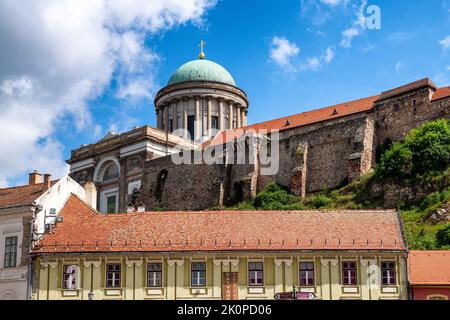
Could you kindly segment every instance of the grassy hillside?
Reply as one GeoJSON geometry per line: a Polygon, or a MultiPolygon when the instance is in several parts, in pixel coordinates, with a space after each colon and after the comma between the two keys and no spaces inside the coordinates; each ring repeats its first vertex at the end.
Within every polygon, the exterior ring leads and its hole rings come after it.
{"type": "Polygon", "coordinates": [[[418,198],[414,198],[407,201],[398,201],[396,206],[400,211],[404,226],[404,230],[410,249],[450,249],[450,223],[446,221],[430,221],[429,216],[441,208],[446,208],[450,211],[450,121],[440,120],[425,125],[412,131],[405,139],[405,141],[384,146],[375,172],[367,175],[349,184],[345,183],[333,190],[324,190],[319,194],[307,196],[305,200],[291,194],[288,189],[276,184],[272,184],[258,194],[254,200],[237,204],[231,209],[248,210],[305,210],[362,209],[376,209],[384,207],[384,193],[373,192],[374,185],[382,186],[388,183],[401,186],[430,185],[438,185],[437,191],[418,198]]]}

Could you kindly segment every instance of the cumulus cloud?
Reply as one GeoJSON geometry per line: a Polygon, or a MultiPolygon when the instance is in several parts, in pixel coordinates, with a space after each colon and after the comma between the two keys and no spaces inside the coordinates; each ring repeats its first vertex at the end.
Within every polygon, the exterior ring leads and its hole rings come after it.
{"type": "Polygon", "coordinates": [[[450,35],[446,37],[439,42],[440,45],[446,50],[450,48],[450,35]]]}
{"type": "Polygon", "coordinates": [[[367,5],[367,0],[361,0],[360,2],[358,1],[352,6],[355,13],[355,17],[356,17],[352,23],[352,26],[346,29],[342,33],[342,38],[340,44],[341,46],[346,48],[351,47],[353,39],[358,36],[362,34],[367,29],[366,18],[364,15],[364,10],[367,5]]]}
{"type": "Polygon", "coordinates": [[[0,120],[0,185],[4,185],[31,170],[36,169],[60,176],[68,172],[64,161],[62,145],[54,138],[56,131],[63,129],[56,126],[62,117],[71,117],[76,130],[89,129],[96,135],[101,130],[90,114],[89,101],[102,95],[114,79],[117,86],[115,94],[118,99],[131,99],[148,98],[155,89],[154,73],[159,56],[144,44],[147,34],[158,34],[176,26],[187,23],[202,24],[206,12],[216,4],[216,0],[80,0],[12,1],[0,1],[0,42],[2,46],[0,53],[0,109],[2,113],[0,120]]]}
{"type": "Polygon", "coordinates": [[[300,50],[296,44],[290,41],[284,37],[275,36],[272,40],[270,50],[270,59],[277,65],[281,68],[287,71],[295,71],[294,61],[295,57],[297,57],[300,52],[300,50]]]}
{"type": "Polygon", "coordinates": [[[310,70],[311,71],[316,71],[322,67],[324,63],[330,64],[335,59],[335,47],[333,46],[328,47],[322,55],[310,57],[302,60],[299,56],[300,50],[296,43],[289,41],[288,38],[275,36],[272,40],[270,48],[270,60],[285,72],[294,73],[310,70]]]}

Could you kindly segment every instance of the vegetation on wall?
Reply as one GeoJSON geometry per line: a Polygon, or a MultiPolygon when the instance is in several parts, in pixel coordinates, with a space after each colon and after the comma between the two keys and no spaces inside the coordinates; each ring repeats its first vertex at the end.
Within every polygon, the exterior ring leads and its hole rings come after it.
{"type": "Polygon", "coordinates": [[[387,181],[395,181],[401,185],[405,186],[417,184],[433,184],[445,187],[424,197],[405,202],[398,203],[397,207],[400,211],[408,244],[411,249],[450,249],[450,224],[443,221],[438,223],[430,222],[428,217],[447,204],[450,211],[450,122],[446,120],[439,120],[424,125],[411,131],[403,142],[388,143],[383,149],[375,172],[366,175],[357,180],[350,183],[345,181],[333,190],[325,189],[318,194],[310,195],[303,199],[291,194],[289,189],[273,183],[260,192],[253,201],[241,202],[232,207],[241,210],[298,210],[373,209],[382,208],[384,204],[383,194],[373,194],[371,191],[374,184],[381,185],[387,181]]]}

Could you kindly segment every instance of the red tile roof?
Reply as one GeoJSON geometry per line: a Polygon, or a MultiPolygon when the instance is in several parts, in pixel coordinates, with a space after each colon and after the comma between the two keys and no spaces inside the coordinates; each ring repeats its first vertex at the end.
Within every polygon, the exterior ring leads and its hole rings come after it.
{"type": "Polygon", "coordinates": [[[436,91],[437,87],[429,78],[425,78],[405,85],[400,87],[395,88],[381,93],[378,100],[376,101],[380,101],[386,99],[411,91],[424,87],[431,87],[436,91]]]}
{"type": "Polygon", "coordinates": [[[450,97],[450,87],[442,87],[444,88],[440,88],[434,92],[433,96],[431,101],[433,102],[435,101],[449,97],[450,97]]]}
{"type": "Polygon", "coordinates": [[[410,285],[450,285],[450,251],[410,251],[408,260],[409,278],[410,285]]]}
{"type": "MultiPolygon", "coordinates": [[[[4,188],[0,189],[0,209],[3,209],[12,207],[25,206],[30,205],[36,200],[43,194],[47,191],[44,183],[33,185],[28,185],[9,188],[4,188]]],[[[53,181],[52,184],[53,185],[58,181],[53,181]]]]}
{"type": "Polygon", "coordinates": [[[234,130],[226,130],[221,132],[212,139],[208,140],[203,144],[203,148],[222,144],[233,140],[240,137],[245,132],[249,130],[253,130],[257,132],[261,130],[266,130],[269,132],[273,130],[277,130],[282,131],[321,122],[335,119],[362,112],[371,110],[376,99],[378,99],[378,95],[366,98],[360,99],[344,103],[310,111],[264,122],[251,125],[234,130]]]}
{"type": "Polygon", "coordinates": [[[34,248],[33,253],[127,252],[168,252],[201,251],[238,251],[261,250],[265,251],[320,250],[405,250],[405,245],[402,237],[398,214],[394,211],[357,211],[315,212],[218,211],[200,212],[156,212],[110,215],[99,214],[75,196],[71,196],[60,215],[64,218],[64,222],[59,222],[53,232],[44,236],[42,241],[34,248]]]}

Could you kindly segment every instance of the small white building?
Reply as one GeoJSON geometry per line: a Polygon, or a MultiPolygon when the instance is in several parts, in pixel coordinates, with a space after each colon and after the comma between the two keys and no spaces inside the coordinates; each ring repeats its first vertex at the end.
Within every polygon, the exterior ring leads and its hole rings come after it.
{"type": "Polygon", "coordinates": [[[29,175],[29,185],[0,189],[0,300],[26,300],[30,295],[28,294],[31,277],[29,255],[32,243],[42,237],[46,230],[52,228],[57,221],[57,216],[72,193],[86,200],[86,193],[83,187],[69,177],[65,177],[59,180],[52,181],[50,175],[46,174],[43,179],[39,173],[35,172],[29,175]]]}

